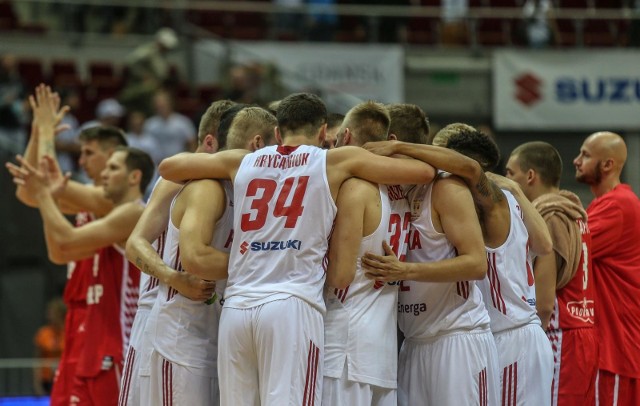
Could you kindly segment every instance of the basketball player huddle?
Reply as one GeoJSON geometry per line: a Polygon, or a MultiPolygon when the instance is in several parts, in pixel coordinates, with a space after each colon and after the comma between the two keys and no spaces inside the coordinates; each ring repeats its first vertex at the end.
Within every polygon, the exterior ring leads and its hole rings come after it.
{"type": "MultiPolygon", "coordinates": [[[[313,94],[299,93],[281,99],[274,114],[259,107],[238,106],[228,101],[214,102],[208,111],[216,128],[200,129],[198,151],[166,158],[159,166],[160,177],[143,212],[135,220],[125,248],[130,268],[142,270],[136,320],[120,331],[122,337],[132,330],[127,351],[110,359],[114,366],[101,364],[99,370],[120,370],[119,405],[488,405],[550,405],[555,359],[537,313],[533,258],[553,252],[551,238],[543,218],[513,181],[488,173],[498,165],[499,151],[491,137],[463,123],[446,126],[431,143],[426,115],[415,105],[366,102],[351,108],[337,130],[336,149],[320,149],[328,137],[327,112],[323,101],[313,94]],[[404,338],[398,354],[398,328],[404,338]],[[211,140],[223,141],[217,153],[211,140]]],[[[99,395],[112,396],[98,380],[85,384],[87,396],[74,404],[104,404],[99,395]]],[[[116,295],[122,305],[132,295],[104,291],[100,295],[116,295]]],[[[122,286],[135,282],[126,275],[122,286]]],[[[109,354],[96,353],[102,363],[109,354]]]]}

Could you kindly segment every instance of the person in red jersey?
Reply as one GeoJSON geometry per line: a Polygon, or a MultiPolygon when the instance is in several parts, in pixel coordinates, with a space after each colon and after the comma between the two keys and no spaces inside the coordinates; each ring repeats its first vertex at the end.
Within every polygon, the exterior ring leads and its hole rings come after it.
{"type": "Polygon", "coordinates": [[[24,186],[29,194],[35,198],[50,240],[49,244],[56,244],[56,250],[69,259],[93,258],[93,265],[89,274],[89,284],[86,294],[87,307],[85,320],[80,329],[86,334],[83,348],[78,360],[70,401],[73,405],[117,404],[123,357],[136,308],[140,271],[125,259],[123,246],[142,212],[142,195],[153,174],[153,164],[148,154],[133,148],[120,147],[111,155],[102,174],[104,196],[113,202],[114,208],[105,216],[75,229],[64,217],[53,198],[48,166],[53,165],[52,158],[45,158],[41,161],[39,171],[23,159],[19,159],[26,177],[20,171],[13,181],[24,186]]]}
{"type": "Polygon", "coordinates": [[[581,146],[579,155],[573,161],[576,171],[576,180],[589,186],[595,198],[588,207],[587,211],[592,242],[592,256],[594,276],[596,282],[596,312],[599,316],[596,326],[600,338],[598,372],[596,380],[596,402],[600,405],[636,405],[640,396],[640,322],[637,316],[640,312],[638,297],[640,291],[640,201],[629,185],[621,183],[620,176],[627,157],[627,150],[624,140],[617,134],[610,132],[596,132],[587,137],[581,146]]]}
{"type": "MultiPolygon", "coordinates": [[[[100,174],[104,170],[106,161],[116,147],[126,145],[126,139],[121,131],[112,127],[98,127],[83,131],[80,135],[81,150],[79,164],[92,180],[92,185],[84,185],[74,181],[66,181],[56,166],[50,175],[67,186],[56,195],[60,209],[66,214],[75,214],[75,225],[79,227],[109,212],[113,206],[112,202],[104,198],[101,186],[102,180],[100,174]]],[[[77,361],[82,349],[84,331],[80,329],[86,315],[86,294],[89,282],[89,273],[92,268],[93,258],[70,260],[56,250],[55,244],[47,244],[49,257],[54,263],[67,264],[67,282],[64,289],[63,298],[67,308],[64,338],[64,350],[57,369],[50,400],[52,406],[65,406],[69,404],[70,391],[74,380],[77,361]]],[[[67,106],[60,108],[59,96],[44,85],[39,85],[30,99],[33,114],[32,133],[23,157],[33,166],[45,155],[55,157],[54,134],[65,129],[58,125],[68,110],[67,106]]],[[[38,207],[35,199],[29,195],[24,187],[18,185],[15,196],[27,206],[38,207]]],[[[24,170],[20,176],[27,176],[24,170]]],[[[18,173],[15,167],[14,176],[18,173]]]]}
{"type": "Polygon", "coordinates": [[[518,183],[524,193],[544,218],[552,237],[554,252],[548,255],[538,256],[535,261],[534,268],[538,312],[551,343],[554,354],[554,376],[552,388],[552,406],[591,405],[595,403],[595,382],[598,360],[598,347],[595,326],[595,288],[591,257],[591,236],[587,221],[587,214],[577,196],[571,192],[559,188],[562,166],[560,155],[552,145],[544,142],[529,142],[519,146],[512,152],[507,164],[507,177],[518,183]]]}

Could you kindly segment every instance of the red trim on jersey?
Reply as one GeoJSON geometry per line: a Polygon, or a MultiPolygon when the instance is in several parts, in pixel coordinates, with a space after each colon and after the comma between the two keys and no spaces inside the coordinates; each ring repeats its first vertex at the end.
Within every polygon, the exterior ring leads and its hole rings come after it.
{"type": "Polygon", "coordinates": [[[470,290],[469,282],[467,281],[461,281],[457,282],[457,291],[458,295],[462,297],[466,300],[469,296],[470,290]]]}
{"type": "Polygon", "coordinates": [[[306,378],[304,393],[303,399],[302,406],[313,406],[315,401],[315,394],[317,378],[317,371],[319,359],[319,348],[311,340],[308,355],[306,378]]]}
{"type": "Polygon", "coordinates": [[[121,389],[120,395],[118,403],[119,406],[126,406],[127,404],[131,381],[136,352],[133,347],[129,347],[124,367],[124,375],[122,380],[121,389]]]}
{"type": "Polygon", "coordinates": [[[339,300],[343,303],[345,302],[349,289],[350,285],[343,289],[335,289],[334,293],[339,300]]]}
{"type": "Polygon", "coordinates": [[[295,151],[299,146],[292,146],[278,145],[276,151],[277,149],[277,152],[283,155],[288,155],[295,151]]]}
{"type": "MultiPolygon", "coordinates": [[[[176,271],[181,272],[182,268],[180,258],[180,251],[179,246],[176,251],[176,255],[173,267],[176,271]]],[[[167,301],[171,300],[177,293],[177,292],[173,287],[169,287],[168,293],[167,296],[167,301]]]]}
{"type": "Polygon", "coordinates": [[[516,406],[517,402],[517,362],[516,362],[507,366],[503,370],[502,401],[502,406],[516,406]]]}
{"type": "Polygon", "coordinates": [[[498,273],[496,262],[496,253],[488,253],[488,276],[490,287],[492,302],[494,307],[501,312],[506,315],[506,305],[501,293],[501,284],[498,273]]]}
{"type": "Polygon", "coordinates": [[[479,406],[488,406],[488,401],[487,378],[487,370],[485,367],[479,374],[479,406]]]}
{"type": "Polygon", "coordinates": [[[173,406],[172,387],[172,364],[164,358],[162,361],[162,375],[163,397],[163,406],[173,406]]]}

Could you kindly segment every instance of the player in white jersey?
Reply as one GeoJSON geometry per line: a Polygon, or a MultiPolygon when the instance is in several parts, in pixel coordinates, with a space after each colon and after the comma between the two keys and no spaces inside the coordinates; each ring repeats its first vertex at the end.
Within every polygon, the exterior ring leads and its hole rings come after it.
{"type": "MultiPolygon", "coordinates": [[[[383,153],[405,153],[462,176],[471,189],[483,228],[483,235],[486,247],[489,270],[487,276],[480,284],[483,290],[483,296],[491,317],[491,328],[494,334],[500,357],[502,400],[504,405],[522,401],[540,405],[550,403],[550,390],[552,358],[549,344],[544,341],[544,335],[535,308],[535,292],[533,275],[529,262],[528,243],[529,235],[522,219],[521,206],[510,193],[501,190],[485,176],[484,171],[492,168],[498,163],[499,155],[497,147],[489,137],[467,125],[457,125],[446,141],[448,147],[471,157],[467,157],[448,149],[428,146],[413,147],[398,145],[383,153]],[[530,349],[523,353],[522,348],[530,349]]],[[[524,199],[523,206],[529,220],[529,228],[533,231],[531,240],[532,250],[543,253],[550,249],[551,242],[546,226],[529,202],[524,199]]]]}
{"type": "MultiPolygon", "coordinates": [[[[409,206],[400,186],[377,185],[357,178],[346,180],[341,188],[337,202],[338,211],[330,243],[327,285],[325,292],[327,311],[325,318],[325,345],[323,395],[322,403],[330,405],[397,405],[396,389],[397,385],[397,339],[395,330],[397,323],[397,284],[376,283],[365,277],[358,260],[367,251],[383,254],[383,242],[390,240],[396,251],[403,256],[409,220],[409,206]]],[[[367,142],[386,139],[390,120],[385,107],[372,101],[357,105],[349,111],[338,133],[338,146],[349,145],[360,146],[367,142]]]]}
{"type": "Polygon", "coordinates": [[[328,239],[336,209],[334,203],[341,185],[348,178],[358,176],[382,183],[417,183],[430,181],[434,172],[430,166],[411,160],[378,159],[360,148],[345,147],[328,151],[317,148],[323,143],[326,125],[326,108],[320,99],[310,94],[294,94],[282,100],[277,110],[278,124],[276,136],[283,146],[270,147],[248,155],[248,151],[227,151],[202,160],[199,156],[185,155],[166,159],[160,166],[161,174],[170,180],[181,181],[191,178],[228,178],[234,180],[235,235],[230,257],[229,276],[220,329],[218,362],[222,405],[248,404],[279,405],[284,403],[310,405],[320,403],[323,343],[323,316],[325,309],[322,293],[325,278],[323,264],[328,239]]]}
{"type": "MultiPolygon", "coordinates": [[[[145,331],[148,316],[155,302],[160,280],[177,290],[183,296],[202,303],[211,297],[215,284],[187,273],[179,273],[167,266],[151,266],[147,264],[164,264],[160,256],[164,250],[169,216],[169,206],[182,186],[159,179],[154,186],[147,206],[127,243],[127,255],[130,261],[137,263],[139,268],[143,271],[141,275],[138,308],[132,329],[130,342],[124,365],[119,406],[140,404],[140,386],[139,379],[140,373],[149,376],[149,359],[151,352],[149,336],[145,331]],[[156,262],[152,262],[155,255],[156,262]]],[[[235,104],[227,100],[221,100],[212,103],[202,117],[199,129],[197,152],[214,153],[222,143],[219,138],[218,129],[222,114],[235,104]]]]}

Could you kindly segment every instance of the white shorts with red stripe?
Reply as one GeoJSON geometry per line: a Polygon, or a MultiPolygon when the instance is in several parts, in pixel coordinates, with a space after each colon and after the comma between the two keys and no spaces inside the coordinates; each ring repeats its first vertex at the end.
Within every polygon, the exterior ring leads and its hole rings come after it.
{"type": "Polygon", "coordinates": [[[141,391],[140,405],[168,406],[197,405],[208,406],[219,406],[219,395],[217,381],[209,371],[201,371],[203,369],[187,367],[168,361],[157,352],[153,351],[150,358],[150,364],[151,372],[150,376],[141,376],[141,387],[148,390],[141,391]]]}
{"type": "Polygon", "coordinates": [[[119,399],[119,406],[131,406],[140,405],[140,383],[139,378],[142,365],[148,365],[151,348],[149,337],[145,332],[146,324],[150,310],[142,309],[138,309],[131,330],[131,335],[123,369],[120,394],[119,399]]]}
{"type": "Polygon", "coordinates": [[[502,406],[529,405],[543,406],[551,404],[551,392],[553,376],[553,355],[550,342],[539,324],[530,324],[525,326],[494,334],[499,356],[501,399],[502,406]]]}
{"type": "Polygon", "coordinates": [[[347,363],[346,360],[341,378],[324,377],[323,381],[322,398],[322,405],[338,405],[361,406],[397,406],[397,393],[396,389],[386,388],[359,382],[348,380],[347,363]]]}
{"type": "Polygon", "coordinates": [[[398,384],[398,406],[429,405],[484,406],[493,406],[499,403],[498,368],[498,357],[492,333],[488,330],[452,333],[427,340],[405,339],[402,346],[399,357],[398,384]]]}
{"type": "Polygon", "coordinates": [[[321,405],[324,334],[323,318],[321,313],[305,301],[293,296],[286,299],[273,301],[247,309],[223,308],[220,322],[218,348],[218,373],[221,397],[221,406],[253,405],[272,406],[290,405],[317,406],[321,405]]]}

